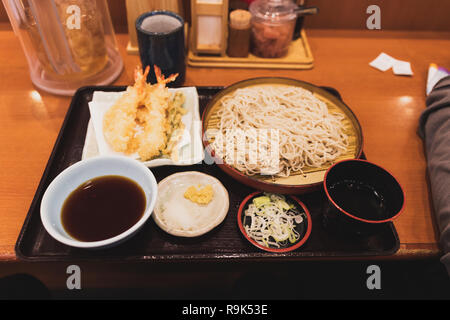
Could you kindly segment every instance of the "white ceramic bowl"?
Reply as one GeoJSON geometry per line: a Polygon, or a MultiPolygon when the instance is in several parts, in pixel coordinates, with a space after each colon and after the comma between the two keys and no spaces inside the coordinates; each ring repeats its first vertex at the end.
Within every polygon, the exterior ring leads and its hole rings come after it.
{"type": "Polygon", "coordinates": [[[144,224],[151,215],[156,202],[158,189],[156,179],[150,170],[142,163],[124,156],[99,156],[97,157],[80,161],[67,168],[58,175],[49,185],[43,196],[41,204],[41,219],[44,227],[49,234],[58,241],[65,244],[73,247],[86,248],[104,248],[119,244],[134,235],[144,224]],[[111,238],[99,241],[86,242],[77,240],[72,237],[64,230],[61,220],[61,210],[64,202],[71,192],[87,180],[106,175],[118,175],[126,177],[136,182],[143,190],[146,196],[146,206],[144,214],[139,221],[130,228],[122,233],[111,238]]]}
{"type": "Polygon", "coordinates": [[[173,174],[165,178],[158,183],[158,199],[155,206],[154,213],[152,217],[159,227],[171,235],[183,237],[196,237],[204,234],[210,231],[220,224],[224,220],[227,215],[229,207],[229,196],[227,190],[217,178],[197,171],[186,171],[173,174]],[[185,198],[184,194],[188,187],[199,185],[211,185],[213,190],[214,195],[212,201],[206,205],[199,205],[185,198]]]}

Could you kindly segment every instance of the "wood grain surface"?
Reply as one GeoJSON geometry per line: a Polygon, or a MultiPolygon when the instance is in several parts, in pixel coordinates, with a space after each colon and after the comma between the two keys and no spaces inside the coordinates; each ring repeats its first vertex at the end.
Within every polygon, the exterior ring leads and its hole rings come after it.
{"type": "MultiPolygon", "coordinates": [[[[306,30],[316,65],[310,70],[187,68],[185,86],[226,86],[238,81],[259,76],[282,76],[303,80],[319,86],[329,86],[339,90],[346,104],[354,111],[362,126],[364,137],[364,151],[367,158],[391,171],[400,181],[406,194],[406,205],[403,213],[395,222],[401,244],[397,254],[381,259],[414,259],[439,255],[438,237],[427,179],[425,158],[421,139],[416,134],[418,119],[425,106],[425,86],[429,62],[433,62],[446,67],[450,67],[450,32],[430,32],[327,30],[306,30]],[[396,58],[412,62],[413,77],[394,76],[391,71],[380,72],[367,64],[383,51],[396,58]]],[[[58,265],[20,263],[15,256],[14,246],[72,98],[52,95],[38,90],[31,83],[25,58],[17,38],[6,24],[0,24],[0,213],[0,275],[26,270],[52,281],[51,271],[58,265]]],[[[132,83],[134,67],[139,63],[139,57],[126,54],[128,34],[117,34],[117,41],[126,66],[114,85],[127,85],[132,83]]],[[[125,266],[117,267],[111,273],[130,271],[125,266]]],[[[108,277],[105,273],[101,281],[108,282],[108,277]]]]}
{"type": "MultiPolygon", "coordinates": [[[[422,30],[435,31],[450,31],[450,25],[448,17],[448,13],[450,10],[450,0],[359,0],[297,0],[297,3],[305,2],[306,6],[314,6],[319,8],[319,14],[306,17],[305,22],[305,26],[309,29],[366,29],[366,19],[370,16],[366,12],[367,7],[371,5],[378,5],[381,10],[381,26],[383,30],[413,30],[418,31],[422,30]]],[[[108,1],[110,13],[116,32],[127,32],[128,28],[126,5],[126,0],[108,1]]],[[[153,1],[155,6],[170,9],[174,7],[172,0],[172,2],[160,1],[153,1]]],[[[184,16],[186,21],[190,22],[190,1],[184,1],[184,16]]],[[[0,22],[7,22],[8,18],[2,3],[0,1],[0,22]]]]}

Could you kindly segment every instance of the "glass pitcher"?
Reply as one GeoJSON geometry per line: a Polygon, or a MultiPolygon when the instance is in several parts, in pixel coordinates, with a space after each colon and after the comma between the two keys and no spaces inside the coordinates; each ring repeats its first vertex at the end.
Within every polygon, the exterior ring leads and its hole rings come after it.
{"type": "Polygon", "coordinates": [[[106,85],[114,81],[119,75],[123,67],[123,62],[118,50],[114,32],[106,0],[2,0],[14,31],[20,41],[28,63],[32,82],[40,89],[56,94],[71,95],[80,87],[88,85],[106,85]]]}

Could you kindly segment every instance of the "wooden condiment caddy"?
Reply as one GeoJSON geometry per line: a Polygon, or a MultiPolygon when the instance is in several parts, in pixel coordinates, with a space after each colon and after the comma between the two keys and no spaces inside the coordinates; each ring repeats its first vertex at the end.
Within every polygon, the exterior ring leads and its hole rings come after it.
{"type": "Polygon", "coordinates": [[[286,56],[278,58],[263,58],[256,56],[251,53],[246,57],[230,57],[227,55],[222,56],[206,55],[201,55],[195,54],[192,50],[188,49],[187,63],[189,66],[196,67],[212,67],[235,68],[257,68],[280,69],[312,69],[314,65],[314,60],[305,32],[302,28],[300,37],[292,42],[286,56]]]}
{"type": "MultiPolygon", "coordinates": [[[[314,65],[314,59],[304,29],[299,30],[298,36],[293,40],[284,56],[276,58],[265,58],[257,56],[249,52],[248,55],[236,56],[227,52],[228,38],[230,34],[228,31],[228,24],[229,18],[228,6],[214,7],[209,3],[202,3],[201,0],[191,0],[191,28],[189,36],[189,44],[187,56],[187,65],[194,67],[219,67],[242,68],[259,68],[282,69],[311,69],[314,65]],[[196,22],[198,15],[211,15],[222,16],[222,38],[219,46],[215,47],[214,49],[205,47],[203,48],[197,46],[197,37],[198,25],[196,22]]],[[[297,4],[301,5],[305,4],[305,0],[297,0],[297,4]]]]}

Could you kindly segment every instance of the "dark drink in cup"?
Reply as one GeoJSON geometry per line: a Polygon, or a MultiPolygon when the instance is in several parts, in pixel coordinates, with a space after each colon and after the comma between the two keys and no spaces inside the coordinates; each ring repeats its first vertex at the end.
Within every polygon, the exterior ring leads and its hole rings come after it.
{"type": "Polygon", "coordinates": [[[137,18],[136,23],[137,37],[140,57],[143,69],[150,65],[151,70],[148,76],[147,81],[151,83],[156,83],[156,77],[154,71],[154,65],[158,66],[166,78],[173,74],[179,74],[175,81],[168,84],[168,86],[177,87],[182,85],[184,81],[186,68],[185,55],[184,21],[181,17],[174,13],[169,11],[151,11],[143,14],[137,18]]]}

